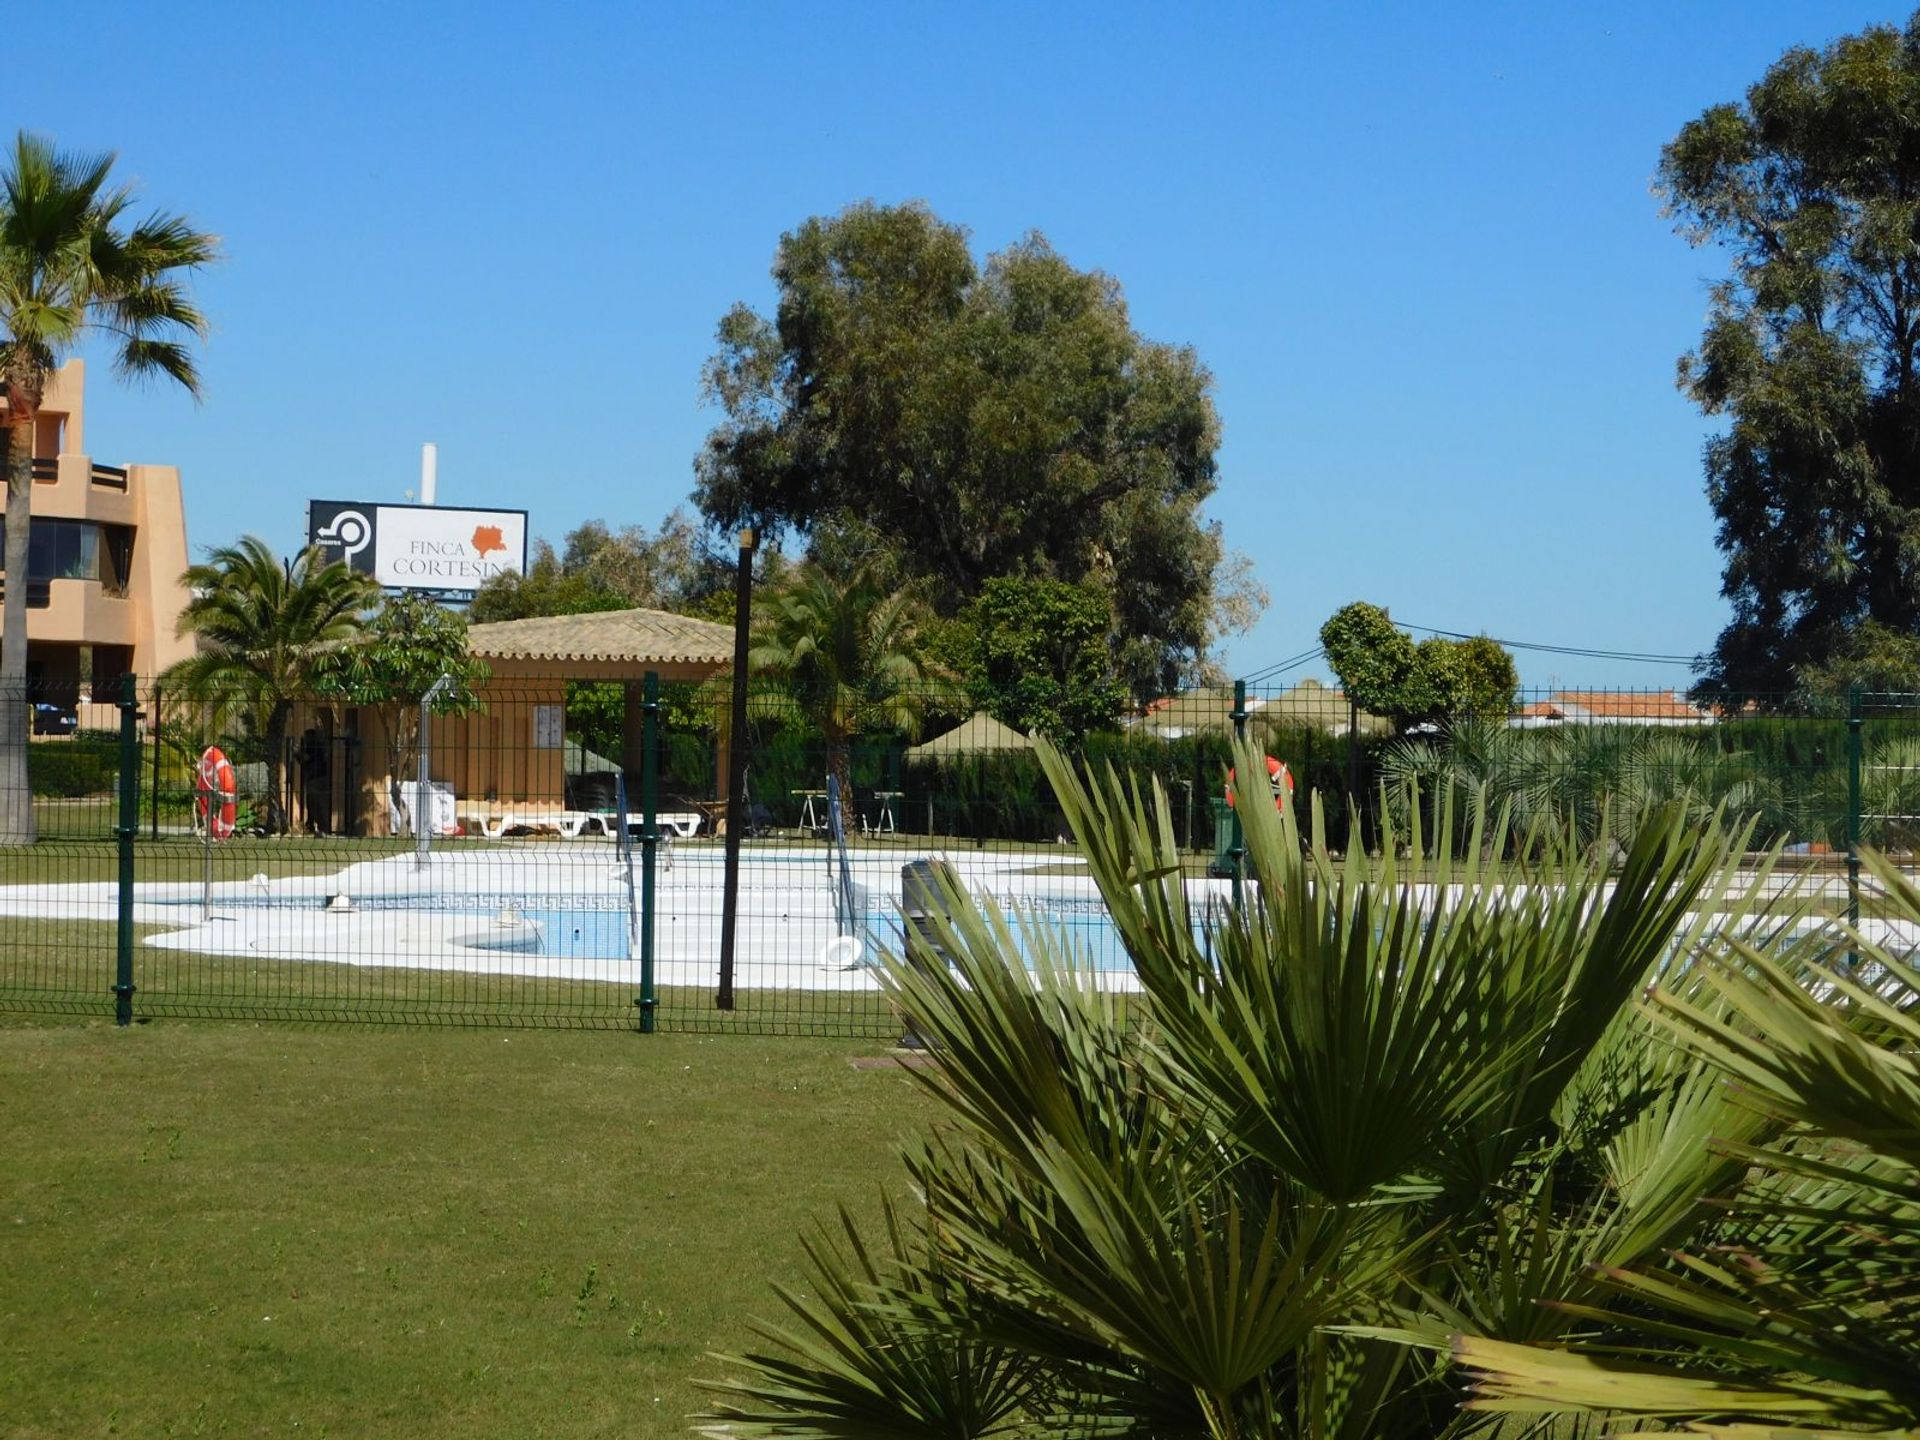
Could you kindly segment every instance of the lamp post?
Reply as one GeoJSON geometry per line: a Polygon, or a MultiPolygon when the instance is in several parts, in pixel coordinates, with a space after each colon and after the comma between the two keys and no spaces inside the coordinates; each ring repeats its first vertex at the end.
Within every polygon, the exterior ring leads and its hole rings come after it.
{"type": "Polygon", "coordinates": [[[730,1012],[734,1007],[734,960],[739,883],[739,856],[741,837],[748,820],[744,801],[748,642],[750,630],[751,579],[755,534],[750,528],[740,531],[735,590],[736,603],[728,775],[719,984],[716,996],[716,1008],[730,1012]]]}

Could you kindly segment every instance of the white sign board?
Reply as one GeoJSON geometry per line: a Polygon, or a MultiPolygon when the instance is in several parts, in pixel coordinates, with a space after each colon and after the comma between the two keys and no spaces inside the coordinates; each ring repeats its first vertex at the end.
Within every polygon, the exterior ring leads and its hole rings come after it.
{"type": "Polygon", "coordinates": [[[309,543],[374,579],[384,588],[417,591],[447,597],[470,597],[489,577],[524,568],[527,538],[526,511],[312,501],[309,505],[309,543]]]}

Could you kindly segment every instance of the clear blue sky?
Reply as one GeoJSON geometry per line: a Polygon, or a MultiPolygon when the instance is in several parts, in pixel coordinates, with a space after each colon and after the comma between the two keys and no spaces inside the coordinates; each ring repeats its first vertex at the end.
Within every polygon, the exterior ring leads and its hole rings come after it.
{"type": "MultiPolygon", "coordinates": [[[[713,418],[699,406],[698,371],[729,304],[770,302],[769,264],[782,231],[858,199],[923,199],[990,251],[1035,228],[1075,263],[1117,276],[1145,335],[1194,345],[1215,376],[1226,437],[1211,510],[1273,594],[1267,617],[1223,655],[1242,674],[1309,649],[1331,610],[1364,597],[1409,623],[1525,641],[1690,655],[1709,645],[1726,617],[1699,456],[1709,426],[1673,389],[1674,361],[1696,340],[1720,257],[1677,238],[1648,189],[1661,144],[1708,104],[1737,98],[1783,50],[1905,15],[1858,3],[1088,5],[386,5],[145,7],[69,2],[39,9],[1,90],[0,119],[80,149],[114,148],[145,196],[222,235],[227,260],[197,284],[213,322],[203,402],[114,386],[94,367],[88,444],[96,459],[180,464],[195,549],[253,531],[295,549],[309,498],[399,499],[416,481],[420,442],[439,443],[442,503],[526,507],[534,533],[555,539],[586,518],[652,526],[690,494],[692,458],[713,418]]],[[[1685,684],[1686,670],[1520,653],[1526,684],[1685,684]]]]}

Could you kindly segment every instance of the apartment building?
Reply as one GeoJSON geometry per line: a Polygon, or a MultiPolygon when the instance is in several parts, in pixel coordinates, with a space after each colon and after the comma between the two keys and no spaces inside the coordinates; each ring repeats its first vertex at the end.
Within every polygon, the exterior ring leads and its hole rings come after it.
{"type": "MultiPolygon", "coordinates": [[[[182,488],[177,468],[161,465],[99,463],[88,453],[85,436],[85,365],[71,359],[55,373],[37,419],[34,448],[28,595],[28,677],[35,695],[69,709],[86,702],[89,679],[105,684],[126,672],[148,678],[191,652],[193,641],[176,636],[177,618],[189,598],[180,578],[188,563],[182,488]]],[[[0,520],[0,564],[4,564],[4,523],[0,520]]]]}

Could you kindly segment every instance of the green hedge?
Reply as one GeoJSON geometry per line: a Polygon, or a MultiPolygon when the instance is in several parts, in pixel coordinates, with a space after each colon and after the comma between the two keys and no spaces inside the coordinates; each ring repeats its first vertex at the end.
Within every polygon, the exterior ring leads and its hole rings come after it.
{"type": "Polygon", "coordinates": [[[88,731],[71,740],[33,742],[29,747],[29,774],[32,793],[37,796],[56,797],[76,797],[114,793],[118,777],[117,738],[111,747],[88,739],[88,731]]]}

